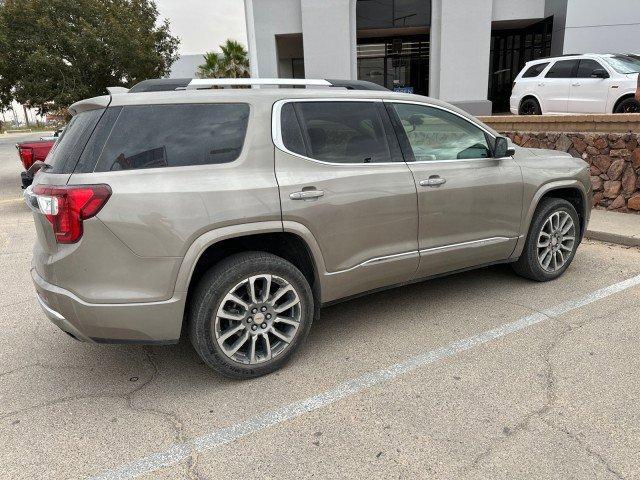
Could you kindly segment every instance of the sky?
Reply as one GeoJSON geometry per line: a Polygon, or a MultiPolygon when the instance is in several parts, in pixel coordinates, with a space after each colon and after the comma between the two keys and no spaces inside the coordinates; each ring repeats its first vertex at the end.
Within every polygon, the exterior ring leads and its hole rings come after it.
{"type": "Polygon", "coordinates": [[[237,40],[246,46],[247,42],[243,0],[155,0],[161,17],[169,19],[171,34],[181,39],[179,53],[183,55],[200,54],[214,50],[219,51],[218,45],[222,43],[229,38],[237,40]]]}

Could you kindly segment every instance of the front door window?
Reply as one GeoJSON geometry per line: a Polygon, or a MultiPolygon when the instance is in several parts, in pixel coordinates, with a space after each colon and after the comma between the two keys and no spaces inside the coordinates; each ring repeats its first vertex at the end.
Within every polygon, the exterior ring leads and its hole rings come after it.
{"type": "Polygon", "coordinates": [[[421,105],[397,103],[394,108],[401,122],[410,144],[416,161],[431,161],[465,159],[488,158],[492,156],[484,131],[455,114],[436,108],[421,105]]]}

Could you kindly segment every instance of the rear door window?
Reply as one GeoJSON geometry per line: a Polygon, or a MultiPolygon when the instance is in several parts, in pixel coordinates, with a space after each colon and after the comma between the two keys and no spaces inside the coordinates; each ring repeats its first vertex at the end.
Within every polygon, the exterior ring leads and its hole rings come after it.
{"type": "Polygon", "coordinates": [[[231,162],[238,158],[243,148],[249,115],[249,106],[245,104],[182,104],[178,105],[147,105],[125,106],[120,114],[98,161],[95,171],[109,171],[216,164],[231,162]]]}
{"type": "Polygon", "coordinates": [[[282,133],[284,146],[290,151],[318,160],[334,163],[368,163],[391,162],[395,156],[395,150],[391,150],[387,135],[392,132],[390,126],[385,128],[384,119],[376,102],[327,101],[303,102],[288,103],[284,105],[281,114],[282,133]]]}
{"type": "Polygon", "coordinates": [[[575,70],[578,64],[578,60],[560,60],[555,63],[549,70],[546,74],[544,78],[570,78],[574,77],[575,70]]]}
{"type": "Polygon", "coordinates": [[[64,130],[52,149],[47,158],[47,162],[51,167],[46,173],[72,173],[85,146],[102,115],[106,109],[96,109],[80,113],[74,116],[64,130]]]}

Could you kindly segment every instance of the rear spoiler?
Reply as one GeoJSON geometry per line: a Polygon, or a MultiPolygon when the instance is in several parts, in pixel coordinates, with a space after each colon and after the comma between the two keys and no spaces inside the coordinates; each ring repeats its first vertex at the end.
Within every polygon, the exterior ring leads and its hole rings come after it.
{"type": "Polygon", "coordinates": [[[107,87],[107,90],[110,95],[119,94],[124,94],[129,92],[129,89],[124,87],[116,86],[112,86],[114,87],[107,87]]]}
{"type": "Polygon", "coordinates": [[[99,109],[108,107],[111,101],[111,95],[105,95],[82,100],[77,102],[71,105],[68,109],[70,113],[74,116],[85,111],[99,109]]]}

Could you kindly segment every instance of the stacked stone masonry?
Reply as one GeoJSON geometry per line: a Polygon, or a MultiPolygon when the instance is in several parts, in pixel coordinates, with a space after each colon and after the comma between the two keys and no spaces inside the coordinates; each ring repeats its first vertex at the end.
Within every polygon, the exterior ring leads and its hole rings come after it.
{"type": "Polygon", "coordinates": [[[566,133],[544,132],[504,132],[514,143],[522,147],[552,149],[567,152],[588,162],[594,193],[593,202],[595,207],[622,212],[640,213],[640,134],[632,133],[566,133]]]}

